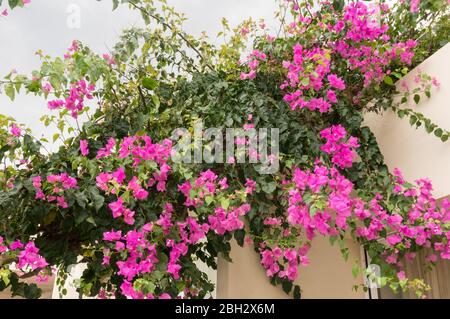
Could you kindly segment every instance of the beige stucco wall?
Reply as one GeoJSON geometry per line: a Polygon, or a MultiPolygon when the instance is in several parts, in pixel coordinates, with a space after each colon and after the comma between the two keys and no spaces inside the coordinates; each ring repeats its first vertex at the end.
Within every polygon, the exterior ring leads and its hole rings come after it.
{"type": "MultiPolygon", "coordinates": [[[[450,142],[444,143],[434,136],[430,136],[421,128],[416,130],[410,126],[407,119],[398,119],[391,111],[381,116],[369,113],[366,118],[367,125],[371,127],[376,136],[382,152],[390,169],[396,167],[401,168],[406,179],[412,181],[418,178],[427,177],[433,181],[436,198],[450,194],[450,142]]],[[[348,262],[343,261],[338,246],[331,247],[326,238],[318,237],[313,243],[310,253],[311,262],[309,266],[300,268],[298,283],[302,286],[302,298],[366,298],[365,293],[360,290],[356,292],[352,290],[352,285],[364,282],[362,277],[353,278],[351,269],[355,262],[361,259],[360,247],[349,239],[346,244],[350,249],[350,257],[348,262]]],[[[251,247],[240,248],[234,244],[231,255],[233,264],[219,259],[217,297],[222,298],[287,298],[280,288],[271,286],[259,262],[258,254],[253,251],[251,247]]],[[[420,70],[438,78],[441,85],[441,90],[433,90],[431,99],[423,98],[420,104],[410,106],[430,118],[434,122],[445,129],[450,130],[450,43],[420,65],[420,70]]],[[[412,88],[416,70],[414,70],[404,78],[412,88]]]]}
{"type": "MultiPolygon", "coordinates": [[[[364,292],[360,289],[356,292],[352,289],[353,285],[362,283],[362,276],[355,279],[352,275],[352,265],[361,262],[359,246],[348,239],[347,244],[350,250],[349,259],[346,263],[342,257],[338,245],[331,246],[326,238],[317,236],[308,255],[312,263],[305,267],[300,267],[298,283],[302,289],[302,298],[365,298],[364,292]]],[[[262,267],[259,263],[259,255],[249,246],[242,248],[233,243],[231,257],[234,263],[229,263],[219,258],[218,270],[217,293],[218,298],[289,298],[280,288],[271,285],[262,267]]]]}
{"type": "MultiPolygon", "coordinates": [[[[366,121],[376,135],[381,150],[390,169],[399,167],[407,180],[413,181],[419,178],[428,177],[433,181],[435,197],[439,198],[450,194],[450,141],[443,143],[436,136],[427,134],[421,126],[417,130],[409,125],[408,119],[400,119],[391,112],[387,112],[382,116],[371,114],[366,115],[366,121]]],[[[437,78],[441,84],[441,89],[433,89],[431,98],[422,97],[421,102],[418,106],[412,101],[408,107],[413,109],[423,114],[441,127],[450,130],[450,43],[437,52],[418,67],[421,71],[437,78]]],[[[409,73],[405,78],[410,87],[414,87],[414,77],[417,73],[417,69],[409,73]]]]}

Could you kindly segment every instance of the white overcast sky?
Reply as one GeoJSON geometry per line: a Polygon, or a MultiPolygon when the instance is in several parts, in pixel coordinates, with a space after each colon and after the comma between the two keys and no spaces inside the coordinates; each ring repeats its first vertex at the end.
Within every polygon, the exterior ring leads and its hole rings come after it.
{"type": "MultiPolygon", "coordinates": [[[[99,53],[107,52],[117,40],[120,33],[124,28],[139,24],[141,20],[137,13],[129,9],[124,5],[112,13],[112,0],[103,0],[99,2],[95,0],[33,0],[25,8],[13,10],[7,18],[0,17],[0,77],[2,78],[13,68],[19,72],[27,74],[39,66],[39,60],[34,53],[40,49],[52,56],[63,56],[73,39],[77,39],[87,44],[95,51],[99,53]],[[81,26],[78,30],[67,27],[68,11],[71,5],[78,5],[81,10],[81,26]]],[[[276,8],[276,0],[169,0],[170,5],[175,6],[177,10],[185,13],[189,19],[186,23],[186,31],[196,35],[205,30],[213,40],[221,28],[220,21],[222,17],[226,17],[232,26],[249,17],[256,19],[263,18],[267,21],[268,25],[273,25],[273,14],[276,8]]],[[[42,136],[51,137],[53,130],[46,130],[40,122],[39,117],[47,112],[46,102],[41,98],[36,98],[32,96],[20,96],[12,103],[3,94],[0,98],[0,113],[12,116],[19,122],[25,124],[32,129],[35,136],[42,136]]]]}

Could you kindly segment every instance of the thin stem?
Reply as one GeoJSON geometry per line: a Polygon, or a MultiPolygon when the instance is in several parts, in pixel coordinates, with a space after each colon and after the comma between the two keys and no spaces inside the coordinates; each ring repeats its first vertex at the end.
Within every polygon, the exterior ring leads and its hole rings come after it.
{"type": "Polygon", "coordinates": [[[166,27],[170,30],[176,35],[180,37],[191,49],[195,51],[199,58],[205,62],[205,64],[210,70],[214,71],[214,68],[209,64],[204,56],[190,40],[186,38],[184,34],[180,32],[175,32],[174,28],[172,26],[165,22],[161,21],[161,19],[157,16],[148,12],[146,9],[138,5],[132,1],[129,1],[130,5],[139,10],[149,17],[153,18],[154,19],[159,23],[166,27]]]}
{"type": "Polygon", "coordinates": [[[140,86],[138,84],[138,88],[139,94],[143,103],[145,108],[147,108],[147,106],[143,92],[140,86]]]}

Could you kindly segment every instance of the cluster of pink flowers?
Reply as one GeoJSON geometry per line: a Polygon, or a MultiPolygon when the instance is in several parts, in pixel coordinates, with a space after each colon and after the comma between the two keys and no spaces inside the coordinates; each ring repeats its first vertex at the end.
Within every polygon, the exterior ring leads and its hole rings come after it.
{"type": "MultiPolygon", "coordinates": [[[[116,143],[115,139],[111,137],[112,138],[109,138],[105,146],[99,150],[98,150],[96,158],[99,159],[110,156],[113,152],[116,145],[116,143]]],[[[81,149],[81,145],[80,143],[80,147],[81,149]]]]}
{"type": "Polygon", "coordinates": [[[225,189],[229,187],[228,186],[226,178],[220,181],[217,181],[218,177],[212,170],[208,170],[201,173],[199,177],[192,182],[191,181],[187,181],[181,185],[178,186],[178,190],[183,193],[186,198],[185,203],[186,206],[198,207],[199,206],[204,205],[204,200],[207,195],[214,195],[218,189],[225,189]],[[191,192],[195,191],[199,194],[196,196],[191,196],[191,192]],[[218,188],[217,184],[222,185],[218,188]]]}
{"type": "Polygon", "coordinates": [[[216,208],[214,215],[208,216],[208,221],[211,225],[211,229],[215,231],[217,234],[222,235],[226,233],[226,232],[230,232],[244,228],[244,222],[239,218],[245,215],[249,212],[251,208],[249,204],[244,204],[239,207],[232,209],[228,211],[220,207],[216,208]]]}
{"type": "Polygon", "coordinates": [[[95,88],[94,84],[89,84],[83,79],[72,84],[70,89],[69,94],[65,99],[61,99],[53,100],[48,102],[48,108],[52,110],[64,108],[70,111],[73,118],[77,118],[79,113],[84,109],[85,98],[89,100],[93,99],[92,92],[95,88]]]}
{"type": "Polygon", "coordinates": [[[331,155],[331,160],[333,164],[341,168],[347,168],[352,166],[355,159],[357,155],[354,149],[358,148],[359,146],[357,138],[350,136],[347,141],[347,133],[344,127],[340,125],[335,125],[320,132],[321,137],[328,141],[320,148],[325,153],[331,155]]]}
{"type": "MultiPolygon", "coordinates": [[[[388,26],[379,24],[377,20],[380,14],[384,15],[389,11],[389,7],[385,4],[369,6],[361,2],[352,2],[345,6],[342,19],[338,19],[333,23],[318,20],[317,24],[326,32],[330,32],[330,39],[322,48],[314,47],[310,49],[303,48],[301,44],[296,44],[293,49],[293,61],[283,61],[283,67],[287,70],[286,81],[281,85],[281,89],[289,91],[283,97],[293,110],[307,108],[313,111],[318,110],[323,113],[328,112],[333,104],[338,102],[337,91],[345,90],[346,82],[335,74],[330,73],[334,58],[339,56],[347,61],[349,68],[360,71],[364,78],[364,87],[368,87],[374,82],[379,83],[390,74],[389,66],[393,60],[399,59],[401,63],[409,65],[414,57],[413,50],[417,43],[412,40],[396,43],[392,43],[388,34],[388,26]]],[[[305,28],[301,26],[312,24],[312,19],[300,16],[297,22],[293,23],[292,29],[301,34],[305,28]]],[[[354,97],[355,104],[359,101],[360,95],[354,97]]],[[[317,16],[313,19],[321,19],[317,16]]]]}
{"type": "Polygon", "coordinates": [[[64,59],[68,60],[71,59],[75,52],[76,53],[79,49],[79,42],[77,40],[73,40],[70,47],[68,48],[68,52],[64,54],[64,59]]]}
{"type": "Polygon", "coordinates": [[[304,49],[300,44],[296,44],[293,50],[294,56],[292,62],[284,61],[282,66],[288,71],[287,76],[287,80],[279,87],[284,90],[289,88],[295,91],[285,94],[284,99],[290,106],[292,110],[307,108],[312,111],[318,110],[322,113],[328,112],[331,108],[331,104],[337,102],[337,98],[334,89],[341,90],[345,90],[345,85],[344,81],[334,74],[330,74],[330,64],[331,60],[330,51],[317,48],[309,50],[304,49]],[[308,97],[306,93],[312,91],[317,92],[324,89],[326,79],[328,81],[326,98],[320,97],[308,97]]]}
{"type": "MultiPolygon", "coordinates": [[[[179,280],[182,276],[181,272],[184,258],[188,258],[189,247],[197,244],[204,239],[210,230],[220,235],[243,228],[245,223],[239,219],[250,211],[250,205],[245,203],[225,209],[221,207],[214,208],[217,202],[221,204],[228,187],[226,178],[220,179],[211,169],[203,172],[196,178],[179,185],[178,189],[186,198],[185,205],[197,210],[195,214],[184,216],[180,213],[174,213],[174,206],[168,202],[164,204],[163,210],[156,221],[144,225],[140,231],[132,230],[124,237],[120,231],[104,232],[103,239],[107,242],[113,243],[104,249],[104,265],[110,265],[112,254],[118,254],[120,261],[116,262],[119,269],[118,275],[123,276],[124,280],[121,286],[121,293],[128,297],[140,299],[145,298],[154,298],[154,294],[144,295],[133,283],[137,277],[153,271],[158,260],[155,253],[162,250],[162,246],[168,249],[167,273],[175,280],[179,280]],[[211,208],[215,213],[204,215],[203,208],[208,196],[212,201],[207,204],[215,203],[211,208]],[[163,234],[162,240],[151,244],[148,235],[153,233],[163,234]]],[[[113,192],[126,178],[123,169],[97,177],[97,184],[101,189],[113,192]]],[[[196,294],[196,287],[190,287],[183,292],[187,296],[196,294]]],[[[112,209],[121,208],[123,203],[119,197],[119,203],[114,201],[112,209]]],[[[246,191],[241,189],[240,194],[245,195],[246,191]]],[[[158,297],[171,297],[165,294],[158,297]]],[[[231,197],[236,197],[237,193],[233,193],[231,197]]]]}
{"type": "MultiPolygon", "coordinates": [[[[148,181],[148,186],[151,187],[156,184],[157,191],[165,191],[168,173],[171,169],[167,162],[171,154],[172,148],[172,140],[166,139],[160,143],[153,143],[149,136],[145,135],[146,136],[135,136],[125,137],[119,145],[119,149],[116,155],[121,159],[131,157],[133,161],[132,167],[136,167],[142,163],[148,161],[154,162],[158,165],[158,170],[154,172],[152,176],[148,181]]],[[[116,144],[114,139],[110,138],[106,146],[98,151],[97,158],[102,158],[111,155],[116,144]]]]}
{"type": "Polygon", "coordinates": [[[295,187],[289,191],[289,204],[287,218],[288,223],[293,226],[300,226],[305,230],[307,239],[312,240],[317,232],[323,235],[335,235],[338,233],[336,228],[332,227],[331,221],[332,217],[330,213],[332,210],[336,213],[335,222],[336,226],[346,230],[346,221],[351,215],[351,203],[350,194],[353,189],[353,184],[342,176],[334,167],[330,169],[317,161],[313,171],[304,171],[298,168],[295,169],[292,181],[295,187]],[[326,205],[329,209],[316,209],[326,205]],[[327,193],[327,197],[321,196],[323,193],[327,193]],[[308,197],[316,199],[314,200],[307,200],[308,197]],[[312,211],[314,206],[317,211],[312,211]]]}
{"type": "Polygon", "coordinates": [[[22,135],[22,131],[21,130],[17,125],[13,123],[10,128],[10,131],[11,135],[12,135],[16,137],[20,137],[22,135]]]}
{"type": "Polygon", "coordinates": [[[124,201],[122,197],[119,197],[117,201],[113,202],[112,202],[107,206],[111,209],[113,217],[116,218],[123,216],[124,221],[126,224],[133,225],[135,221],[134,216],[135,216],[135,212],[130,209],[125,207],[124,205],[124,201]]]}
{"type": "MultiPolygon", "coordinates": [[[[182,241],[177,243],[176,241],[172,239],[168,239],[166,242],[166,246],[170,248],[170,252],[169,261],[167,268],[168,273],[172,275],[174,279],[178,279],[180,278],[180,274],[179,273],[182,267],[179,263],[178,263],[181,257],[186,255],[188,252],[188,245],[184,242],[182,241]]],[[[204,237],[204,232],[203,235],[204,237]]]]}
{"type": "Polygon", "coordinates": [[[141,292],[136,290],[131,283],[136,276],[152,272],[158,262],[156,245],[149,242],[146,238],[146,234],[152,231],[152,224],[147,224],[140,231],[132,230],[123,236],[121,231],[114,232],[114,231],[103,233],[103,240],[113,243],[112,251],[109,248],[104,250],[103,264],[106,266],[110,264],[110,257],[113,250],[123,257],[116,264],[119,269],[117,274],[123,277],[124,280],[120,287],[122,294],[133,299],[142,299],[146,298],[151,299],[155,297],[151,294],[146,296],[141,292]]]}
{"type": "MultiPolygon", "coordinates": [[[[396,181],[393,191],[398,196],[403,196],[406,200],[410,200],[412,203],[407,213],[402,215],[400,212],[392,214],[386,211],[380,203],[384,200],[381,195],[377,195],[369,204],[368,209],[363,209],[363,204],[361,200],[355,199],[355,215],[359,220],[364,222],[369,221],[368,226],[359,226],[356,230],[357,236],[369,240],[377,240],[385,233],[387,234],[386,239],[387,246],[384,255],[388,263],[401,267],[402,265],[399,259],[399,251],[402,249],[408,249],[414,246],[430,248],[437,252],[442,259],[450,259],[450,231],[444,226],[450,222],[450,201],[444,200],[439,208],[437,205],[436,200],[432,195],[432,185],[430,181],[426,179],[420,179],[415,181],[418,187],[407,187],[400,171],[395,168],[394,173],[396,181]]],[[[426,258],[433,263],[438,258],[434,252],[426,258]]],[[[416,255],[413,253],[408,253],[406,257],[410,260],[416,255]]]]}
{"type": "Polygon", "coordinates": [[[41,88],[45,94],[49,94],[53,89],[52,85],[48,82],[46,83],[41,85],[41,88]]]}
{"type": "Polygon", "coordinates": [[[266,54],[258,50],[254,50],[251,54],[247,56],[248,65],[250,70],[248,73],[242,72],[240,76],[241,81],[242,80],[246,80],[248,79],[252,80],[256,78],[257,70],[260,64],[260,61],[265,61],[267,58],[266,54]]]}
{"type": "MultiPolygon", "coordinates": [[[[292,180],[283,182],[288,191],[288,206],[286,220],[290,226],[304,231],[307,241],[312,241],[317,234],[333,237],[349,229],[351,224],[357,238],[364,242],[384,243],[384,251],[381,255],[388,264],[395,265],[401,273],[402,267],[401,257],[405,256],[408,261],[414,259],[415,253],[408,250],[417,247],[432,248],[443,259],[450,259],[450,230],[447,225],[450,221],[450,201],[444,200],[439,208],[435,199],[431,194],[432,188],[430,181],[423,179],[416,180],[417,188],[407,184],[398,169],[394,170],[395,183],[392,190],[395,196],[403,197],[408,204],[407,212],[401,211],[390,212],[384,208],[383,197],[378,193],[369,201],[355,196],[353,183],[342,175],[337,168],[350,168],[355,157],[351,148],[357,147],[356,139],[346,144],[342,142],[346,137],[345,129],[337,125],[323,131],[321,135],[329,141],[323,147],[324,152],[338,158],[332,161],[335,167],[326,167],[321,161],[317,160],[312,170],[294,169],[292,180]]],[[[269,276],[279,275],[293,281],[298,274],[294,268],[303,263],[301,258],[296,260],[297,255],[305,256],[288,249],[290,257],[286,257],[286,252],[277,247],[270,249],[263,243],[260,249],[263,264],[269,276]],[[281,267],[283,259],[286,263],[283,271],[281,267]]],[[[263,224],[271,228],[283,226],[280,217],[267,217],[263,224]]],[[[435,262],[438,257],[435,252],[426,257],[429,262],[435,262]]],[[[291,233],[290,229],[284,229],[282,235],[288,237],[291,233]]],[[[400,273],[399,279],[404,276],[400,273]]]]}
{"type": "MultiPolygon", "coordinates": [[[[148,196],[148,192],[145,188],[156,186],[157,191],[165,191],[168,174],[171,169],[167,162],[170,156],[172,144],[170,140],[166,140],[159,144],[154,144],[149,136],[131,136],[123,139],[120,144],[117,153],[114,154],[120,159],[132,158],[131,170],[136,170],[140,165],[148,169],[145,163],[152,162],[156,163],[156,167],[151,172],[151,177],[145,181],[141,180],[136,176],[132,176],[128,182],[124,184],[126,177],[125,168],[121,167],[113,172],[102,172],[96,178],[97,185],[101,190],[118,196],[117,200],[108,205],[111,210],[115,219],[123,215],[125,223],[132,225],[135,221],[134,218],[135,212],[127,208],[125,205],[129,200],[123,194],[130,193],[135,200],[145,200],[148,196]]],[[[110,137],[106,146],[98,151],[97,156],[99,159],[110,156],[115,152],[116,141],[110,137]]]]}
{"type": "MultiPolygon", "coordinates": [[[[112,243],[109,247],[104,249],[103,265],[108,266],[111,261],[111,255],[117,252],[121,259],[115,263],[119,269],[118,275],[122,276],[124,279],[120,287],[122,294],[133,299],[155,299],[154,294],[150,293],[146,295],[138,289],[133,286],[133,280],[137,277],[154,271],[156,266],[159,261],[157,255],[159,250],[156,244],[152,243],[147,239],[147,235],[154,231],[158,224],[148,223],[142,227],[141,231],[131,230],[123,237],[121,231],[104,232],[103,237],[104,241],[112,243]]],[[[209,227],[207,224],[199,224],[193,217],[188,217],[186,221],[177,223],[178,228],[173,228],[179,230],[180,238],[181,242],[177,242],[173,239],[167,239],[164,244],[170,249],[167,271],[176,280],[180,279],[180,274],[181,266],[179,263],[180,258],[188,253],[188,245],[198,243],[201,239],[205,237],[209,227]]],[[[158,298],[164,299],[172,298],[166,293],[161,293],[158,298]]],[[[190,293],[189,288],[184,293],[190,293]]]]}
{"type": "Polygon", "coordinates": [[[46,180],[43,180],[41,176],[32,177],[32,183],[36,191],[35,199],[45,200],[49,202],[56,202],[58,207],[64,208],[68,208],[68,205],[65,199],[64,195],[64,191],[70,189],[74,189],[78,187],[76,178],[71,177],[66,173],[62,173],[58,175],[51,175],[47,176],[46,180]]]}
{"type": "Polygon", "coordinates": [[[209,231],[210,227],[207,223],[199,224],[197,220],[192,217],[188,217],[185,222],[178,222],[177,224],[179,228],[180,237],[182,241],[188,244],[195,244],[202,239],[206,237],[206,233],[209,231]]]}
{"type": "Polygon", "coordinates": [[[8,252],[11,254],[12,252],[17,258],[17,267],[23,271],[33,271],[37,269],[47,268],[48,264],[44,257],[39,254],[39,249],[35,246],[34,242],[29,242],[24,244],[19,240],[14,241],[8,245],[4,242],[4,238],[0,236],[0,254],[8,252]]]}
{"type": "MultiPolygon", "coordinates": [[[[130,192],[136,200],[145,200],[148,196],[148,192],[141,186],[137,177],[133,176],[127,185],[123,183],[126,178],[125,169],[122,167],[112,173],[107,173],[103,172],[96,177],[97,185],[100,189],[106,192],[118,195],[122,192],[125,193],[130,192]]],[[[117,218],[123,215],[125,223],[132,225],[135,221],[134,218],[135,212],[123,206],[125,202],[123,196],[120,196],[117,201],[113,202],[108,205],[112,212],[114,218],[117,218]]]]}
{"type": "Polygon", "coordinates": [[[22,249],[19,253],[18,258],[18,267],[21,269],[28,267],[34,270],[46,267],[48,264],[45,259],[45,258],[39,255],[39,249],[35,246],[34,242],[30,242],[25,245],[25,247],[19,247],[22,246],[20,242],[16,242],[16,247],[22,249]]]}
{"type": "Polygon", "coordinates": [[[300,265],[305,266],[309,264],[309,259],[306,255],[309,249],[308,244],[298,249],[292,248],[286,248],[284,249],[277,246],[272,249],[264,246],[266,245],[261,245],[260,249],[261,259],[261,264],[266,270],[266,275],[269,277],[273,277],[276,275],[281,278],[286,278],[291,281],[294,281],[298,276],[298,269],[300,265]]]}
{"type": "Polygon", "coordinates": [[[386,69],[393,59],[400,58],[401,62],[406,64],[410,64],[414,54],[412,50],[416,46],[416,42],[412,40],[402,43],[392,43],[387,32],[389,28],[386,24],[380,26],[378,22],[379,14],[384,15],[390,10],[387,5],[383,4],[370,7],[361,2],[353,2],[345,6],[343,20],[338,22],[334,25],[328,27],[335,33],[338,38],[332,45],[337,53],[347,60],[349,67],[353,70],[358,70],[364,75],[364,86],[367,87],[373,82],[379,82],[383,80],[385,76],[389,74],[389,70],[386,69]],[[343,29],[344,35],[341,34],[343,29]]]}
{"type": "MultiPolygon", "coordinates": [[[[350,224],[357,223],[355,236],[363,241],[374,241],[378,242],[385,237],[385,250],[382,255],[388,264],[394,264],[401,269],[402,265],[400,257],[404,255],[410,261],[416,254],[407,251],[414,246],[430,248],[439,253],[441,258],[450,260],[450,231],[444,227],[450,220],[450,201],[444,201],[439,209],[436,204],[436,200],[431,195],[431,183],[426,180],[417,180],[418,188],[403,188],[404,181],[397,169],[398,183],[394,189],[398,196],[404,196],[410,199],[412,203],[406,215],[399,212],[389,212],[382,207],[383,198],[378,193],[371,201],[365,201],[353,195],[353,184],[339,173],[335,168],[328,168],[317,162],[313,171],[306,171],[295,169],[293,179],[288,183],[293,183],[294,187],[289,190],[288,201],[287,222],[294,227],[299,227],[305,232],[307,240],[311,241],[318,233],[324,236],[336,236],[343,231],[348,230],[350,224]]],[[[265,251],[263,256],[263,264],[270,276],[280,270],[274,260],[280,257],[279,253],[265,251]]],[[[437,257],[434,253],[426,257],[430,262],[436,261],[437,257]]],[[[295,273],[292,269],[290,279],[295,278],[295,273]]],[[[280,223],[269,223],[277,228],[280,223]]]]}
{"type": "MultiPolygon", "coordinates": [[[[218,176],[210,170],[201,173],[199,177],[192,182],[188,181],[178,187],[179,191],[183,193],[186,197],[185,204],[186,206],[199,207],[205,205],[205,199],[208,195],[211,197],[219,193],[228,189],[227,179],[225,178],[218,180],[218,176]]],[[[218,207],[214,209],[214,214],[208,215],[209,229],[214,231],[220,235],[240,229],[244,228],[244,224],[240,217],[246,215],[250,210],[250,205],[246,203],[236,208],[228,208],[218,207]]],[[[245,191],[248,195],[252,193],[256,183],[248,178],[245,191]]]]}

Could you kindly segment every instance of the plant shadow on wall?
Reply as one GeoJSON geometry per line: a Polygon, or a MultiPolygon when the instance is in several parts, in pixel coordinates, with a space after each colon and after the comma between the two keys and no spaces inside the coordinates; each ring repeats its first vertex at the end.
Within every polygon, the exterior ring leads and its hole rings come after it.
{"type": "MultiPolygon", "coordinates": [[[[13,100],[19,92],[45,97],[50,111],[40,119],[48,126],[55,125],[60,131],[52,138],[62,146],[55,152],[47,152],[45,146],[52,142],[33,137],[32,132],[10,118],[0,116],[0,154],[3,165],[0,175],[0,290],[11,289],[12,294],[32,298],[40,297],[38,286],[22,281],[35,275],[37,280],[45,280],[57,267],[59,284],[64,285],[66,267],[79,261],[87,264],[79,285],[79,294],[104,298],[208,298],[214,287],[195,262],[199,260],[216,269],[215,257],[220,256],[230,261],[230,241],[254,246],[271,282],[295,298],[301,298],[301,288],[295,284],[300,266],[308,265],[308,251],[314,236],[325,236],[341,247],[344,259],[348,254],[343,237],[350,235],[368,251],[373,263],[380,266],[380,284],[396,291],[411,289],[421,298],[429,287],[419,278],[406,278],[401,261],[414,259],[415,253],[428,247],[433,250],[426,260],[432,266],[438,258],[450,259],[450,203],[435,204],[430,180],[422,179],[412,184],[404,180],[399,170],[388,171],[373,134],[363,123],[363,113],[392,110],[446,142],[450,133],[413,110],[401,108],[403,103],[428,98],[439,81],[421,73],[416,87],[401,91],[396,83],[407,73],[449,41],[449,8],[447,0],[399,1],[392,7],[382,1],[379,5],[353,1],[335,1],[312,5],[311,1],[281,1],[279,10],[280,28],[273,35],[262,21],[247,20],[233,29],[223,19],[223,46],[213,46],[206,36],[196,38],[184,32],[182,26],[184,17],[161,1],[128,0],[120,2],[141,13],[146,27],[126,29],[111,54],[98,55],[76,40],[63,58],[52,58],[40,52],[41,67],[28,76],[12,72],[1,81],[1,90],[13,100]],[[168,139],[176,128],[191,128],[200,118],[208,128],[279,128],[280,170],[273,174],[259,174],[257,164],[236,163],[234,158],[223,159],[222,163],[180,163],[172,160],[173,141],[168,139]]],[[[11,8],[38,4],[18,0],[9,2],[11,8]]],[[[247,145],[248,137],[235,142],[247,145]]]]}

